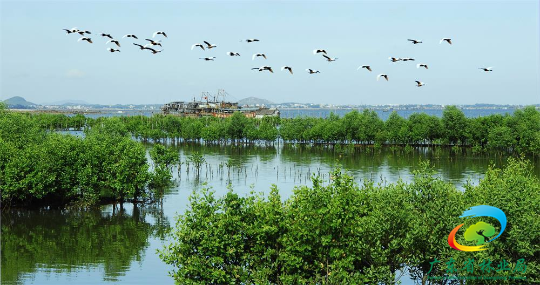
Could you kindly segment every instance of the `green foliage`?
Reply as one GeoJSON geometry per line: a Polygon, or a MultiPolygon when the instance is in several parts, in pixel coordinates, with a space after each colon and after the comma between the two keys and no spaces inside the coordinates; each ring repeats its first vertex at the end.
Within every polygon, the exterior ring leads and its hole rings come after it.
{"type": "Polygon", "coordinates": [[[444,136],[451,144],[456,144],[460,143],[462,144],[466,143],[466,139],[468,135],[467,128],[467,120],[463,112],[454,106],[447,106],[443,112],[442,121],[444,136]]]}
{"type": "Polygon", "coordinates": [[[179,160],[179,154],[177,150],[173,148],[169,147],[166,147],[160,144],[155,144],[151,150],[150,151],[150,156],[153,161],[155,165],[165,165],[166,167],[170,167],[171,165],[176,164],[179,160]]]}
{"type": "Polygon", "coordinates": [[[177,150],[171,147],[166,147],[160,144],[155,144],[153,148],[150,151],[150,156],[154,164],[154,168],[153,172],[150,177],[150,182],[149,184],[150,188],[157,190],[157,196],[161,196],[163,189],[171,185],[172,173],[172,165],[179,163],[179,154],[177,150]]]}
{"type": "Polygon", "coordinates": [[[114,200],[137,199],[146,195],[147,185],[149,178],[148,165],[146,160],[144,147],[127,136],[124,125],[118,120],[104,120],[88,131],[84,138],[44,131],[38,121],[43,118],[9,112],[2,112],[0,119],[0,178],[0,187],[4,204],[33,205],[62,205],[72,202],[78,202],[84,204],[93,204],[101,200],[114,200]]]}
{"type": "MultiPolygon", "coordinates": [[[[421,162],[411,183],[399,182],[383,186],[367,182],[360,186],[355,183],[352,177],[338,169],[332,172],[328,184],[314,176],[312,187],[296,187],[292,196],[283,202],[275,186],[267,197],[253,193],[243,198],[231,191],[219,199],[208,189],[192,192],[189,210],[178,218],[172,243],[160,250],[160,258],[175,268],[171,273],[177,284],[394,284],[396,274],[406,269],[416,282],[433,285],[428,276],[451,276],[440,263],[431,270],[431,264],[435,259],[446,262],[452,258],[463,265],[470,254],[452,249],[447,242],[449,232],[464,220],[460,216],[464,210],[473,205],[488,204],[501,208],[509,218],[507,230],[499,239],[489,245],[489,250],[475,253],[475,258],[505,259],[513,261],[524,258],[527,265],[527,283],[538,283],[538,252],[540,220],[538,214],[540,183],[531,173],[526,161],[510,159],[505,170],[491,169],[477,187],[469,185],[464,193],[435,175],[428,162],[421,162]]],[[[492,283],[512,284],[512,280],[496,280],[492,283]]],[[[485,235],[492,235],[487,227],[485,235]]],[[[468,275],[482,275],[480,271],[468,275]]],[[[465,222],[472,224],[478,222],[473,220],[465,222]]],[[[461,236],[460,243],[467,243],[461,236]]]]}
{"type": "MultiPolygon", "coordinates": [[[[400,116],[396,112],[392,112],[387,120],[383,122],[375,111],[366,109],[361,112],[354,110],[341,117],[333,113],[326,118],[300,117],[289,119],[282,119],[278,117],[248,118],[238,111],[228,118],[206,117],[194,118],[169,115],[155,115],[151,117],[139,116],[87,118],[79,114],[71,117],[55,114],[21,114],[17,126],[24,130],[34,127],[36,136],[43,134],[43,130],[61,130],[72,129],[117,136],[130,136],[145,141],[163,142],[167,140],[178,141],[198,141],[202,139],[208,144],[231,142],[235,143],[248,142],[263,142],[267,144],[282,140],[286,143],[333,144],[365,144],[426,146],[439,145],[471,147],[476,155],[490,150],[519,153],[534,154],[540,153],[540,113],[533,105],[520,110],[516,110],[513,115],[503,115],[497,114],[474,118],[466,118],[463,112],[455,106],[446,106],[442,118],[421,113],[413,113],[407,119],[400,116]]],[[[2,136],[11,137],[22,133],[5,122],[0,129],[2,136]]]]}
{"type": "MultiPolygon", "coordinates": [[[[514,265],[519,259],[523,259],[527,266],[526,273],[520,276],[525,276],[528,284],[540,284],[540,266],[538,257],[540,253],[540,235],[537,235],[540,231],[540,181],[534,174],[530,162],[522,159],[509,158],[507,167],[503,169],[490,168],[477,186],[468,186],[465,192],[466,200],[466,207],[478,205],[490,205],[500,209],[507,215],[507,226],[503,234],[497,239],[490,243],[487,250],[478,252],[474,257],[478,260],[488,259],[499,262],[504,259],[514,265]]],[[[500,225],[496,221],[489,224],[496,226],[497,234],[500,229],[500,225]]],[[[504,272],[499,275],[513,276],[518,274],[510,272],[504,272]]],[[[490,282],[482,282],[482,284],[501,284],[500,280],[490,282]]],[[[476,219],[472,219],[469,224],[475,223],[476,219]]],[[[478,282],[471,282],[471,284],[481,284],[478,282]]],[[[481,275],[480,271],[474,275],[481,275]]]]}

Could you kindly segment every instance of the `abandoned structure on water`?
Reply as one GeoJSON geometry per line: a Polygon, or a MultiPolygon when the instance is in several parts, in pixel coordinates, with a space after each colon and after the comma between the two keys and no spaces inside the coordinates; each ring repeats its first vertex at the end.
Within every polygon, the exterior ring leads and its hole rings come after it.
{"type": "Polygon", "coordinates": [[[181,116],[199,117],[203,116],[226,117],[232,116],[233,112],[241,112],[247,117],[261,118],[267,116],[275,116],[279,117],[280,113],[278,109],[273,108],[257,107],[258,108],[242,107],[237,104],[239,103],[229,102],[225,101],[225,98],[228,94],[223,89],[219,89],[217,94],[212,96],[209,92],[203,92],[199,101],[194,100],[189,102],[177,101],[165,104],[161,107],[163,114],[171,114],[181,116]]]}

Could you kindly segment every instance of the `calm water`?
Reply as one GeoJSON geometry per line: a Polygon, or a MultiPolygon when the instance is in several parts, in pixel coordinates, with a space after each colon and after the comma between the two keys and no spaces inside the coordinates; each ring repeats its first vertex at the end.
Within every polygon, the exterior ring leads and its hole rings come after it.
{"type": "MultiPolygon", "coordinates": [[[[387,149],[378,155],[367,154],[359,150],[350,155],[325,149],[298,147],[242,147],[224,146],[220,147],[189,145],[180,147],[181,160],[185,162],[190,153],[197,151],[204,153],[207,162],[201,169],[198,178],[192,166],[183,165],[173,170],[178,184],[166,193],[162,203],[144,207],[127,204],[122,208],[118,205],[106,205],[93,211],[25,210],[10,210],[2,213],[2,235],[1,284],[95,284],[99,283],[120,284],[174,284],[173,279],[167,275],[172,268],[161,262],[156,251],[168,242],[166,233],[174,223],[174,216],[187,208],[188,197],[193,190],[211,186],[218,195],[225,193],[230,183],[236,192],[245,194],[253,190],[268,193],[271,185],[276,183],[283,198],[290,196],[295,185],[311,185],[309,177],[313,174],[319,174],[327,179],[329,171],[339,163],[353,175],[358,182],[368,178],[380,183],[391,183],[401,179],[409,182],[411,173],[422,159],[430,159],[441,177],[461,188],[468,181],[476,184],[491,163],[501,166],[505,163],[505,158],[454,155],[444,150],[437,153],[427,149],[416,150],[409,154],[393,154],[387,149]]],[[[540,161],[535,160],[535,174],[540,177],[540,161]]],[[[412,284],[403,277],[404,284],[412,284]]]]}

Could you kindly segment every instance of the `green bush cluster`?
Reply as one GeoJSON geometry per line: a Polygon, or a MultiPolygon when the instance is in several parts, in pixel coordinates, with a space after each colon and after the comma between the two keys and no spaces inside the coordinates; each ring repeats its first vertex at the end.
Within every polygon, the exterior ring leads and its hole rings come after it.
{"type": "MultiPolygon", "coordinates": [[[[491,168],[477,186],[468,185],[464,191],[458,190],[451,184],[434,175],[427,162],[423,162],[410,183],[400,182],[384,186],[367,182],[359,186],[354,182],[352,177],[339,170],[333,171],[329,184],[314,177],[312,187],[298,186],[291,197],[283,202],[274,186],[268,196],[252,193],[244,198],[231,191],[219,199],[208,189],[192,193],[189,210],[178,217],[172,243],[160,250],[160,257],[175,268],[171,273],[177,284],[393,284],[400,272],[408,271],[411,277],[421,284],[447,284],[448,281],[429,280],[430,276],[450,277],[454,275],[446,270],[445,263],[453,259],[458,267],[462,267],[471,257],[476,260],[491,259],[496,270],[498,262],[504,259],[513,264],[523,258],[527,266],[526,273],[490,272],[489,276],[514,276],[525,277],[525,284],[539,283],[540,270],[538,260],[540,238],[538,234],[539,228],[540,182],[532,173],[531,166],[524,160],[510,158],[505,170],[491,168]],[[466,208],[480,204],[491,205],[502,209],[508,217],[508,225],[502,236],[489,245],[489,250],[473,253],[457,251],[448,246],[447,237],[453,228],[464,221],[459,217],[466,208]],[[430,272],[431,263],[436,260],[441,261],[430,272]]],[[[515,280],[469,280],[466,284],[516,284],[515,280]]],[[[478,269],[459,275],[480,276],[487,275],[478,269]]],[[[468,244],[461,236],[457,242],[468,244]]],[[[500,231],[500,224],[493,223],[496,229],[500,231]]]]}
{"type": "Polygon", "coordinates": [[[122,201],[130,199],[138,199],[147,195],[147,185],[151,174],[147,163],[145,147],[127,136],[127,131],[122,132],[121,125],[112,124],[112,119],[106,122],[112,126],[94,127],[87,131],[84,137],[65,135],[44,130],[42,125],[38,123],[41,117],[36,117],[0,110],[0,186],[3,205],[64,205],[71,202],[80,202],[84,204],[92,204],[105,200],[122,201]]]}

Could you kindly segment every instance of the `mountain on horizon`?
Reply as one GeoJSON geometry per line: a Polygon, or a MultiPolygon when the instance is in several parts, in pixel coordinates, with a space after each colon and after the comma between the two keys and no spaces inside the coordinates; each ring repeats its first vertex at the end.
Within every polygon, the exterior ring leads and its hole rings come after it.
{"type": "Polygon", "coordinates": [[[33,108],[38,105],[39,104],[37,104],[27,101],[22,97],[18,96],[15,96],[8,99],[3,101],[3,102],[7,104],[8,108],[19,109],[28,109],[33,108]]]}
{"type": "Polygon", "coordinates": [[[42,105],[94,105],[83,100],[79,100],[69,99],[68,100],[64,100],[56,101],[52,102],[42,103],[42,105]]]}
{"type": "Polygon", "coordinates": [[[245,98],[238,101],[238,104],[242,106],[243,105],[267,105],[276,104],[268,100],[254,97],[247,97],[249,98],[245,98]]]}

